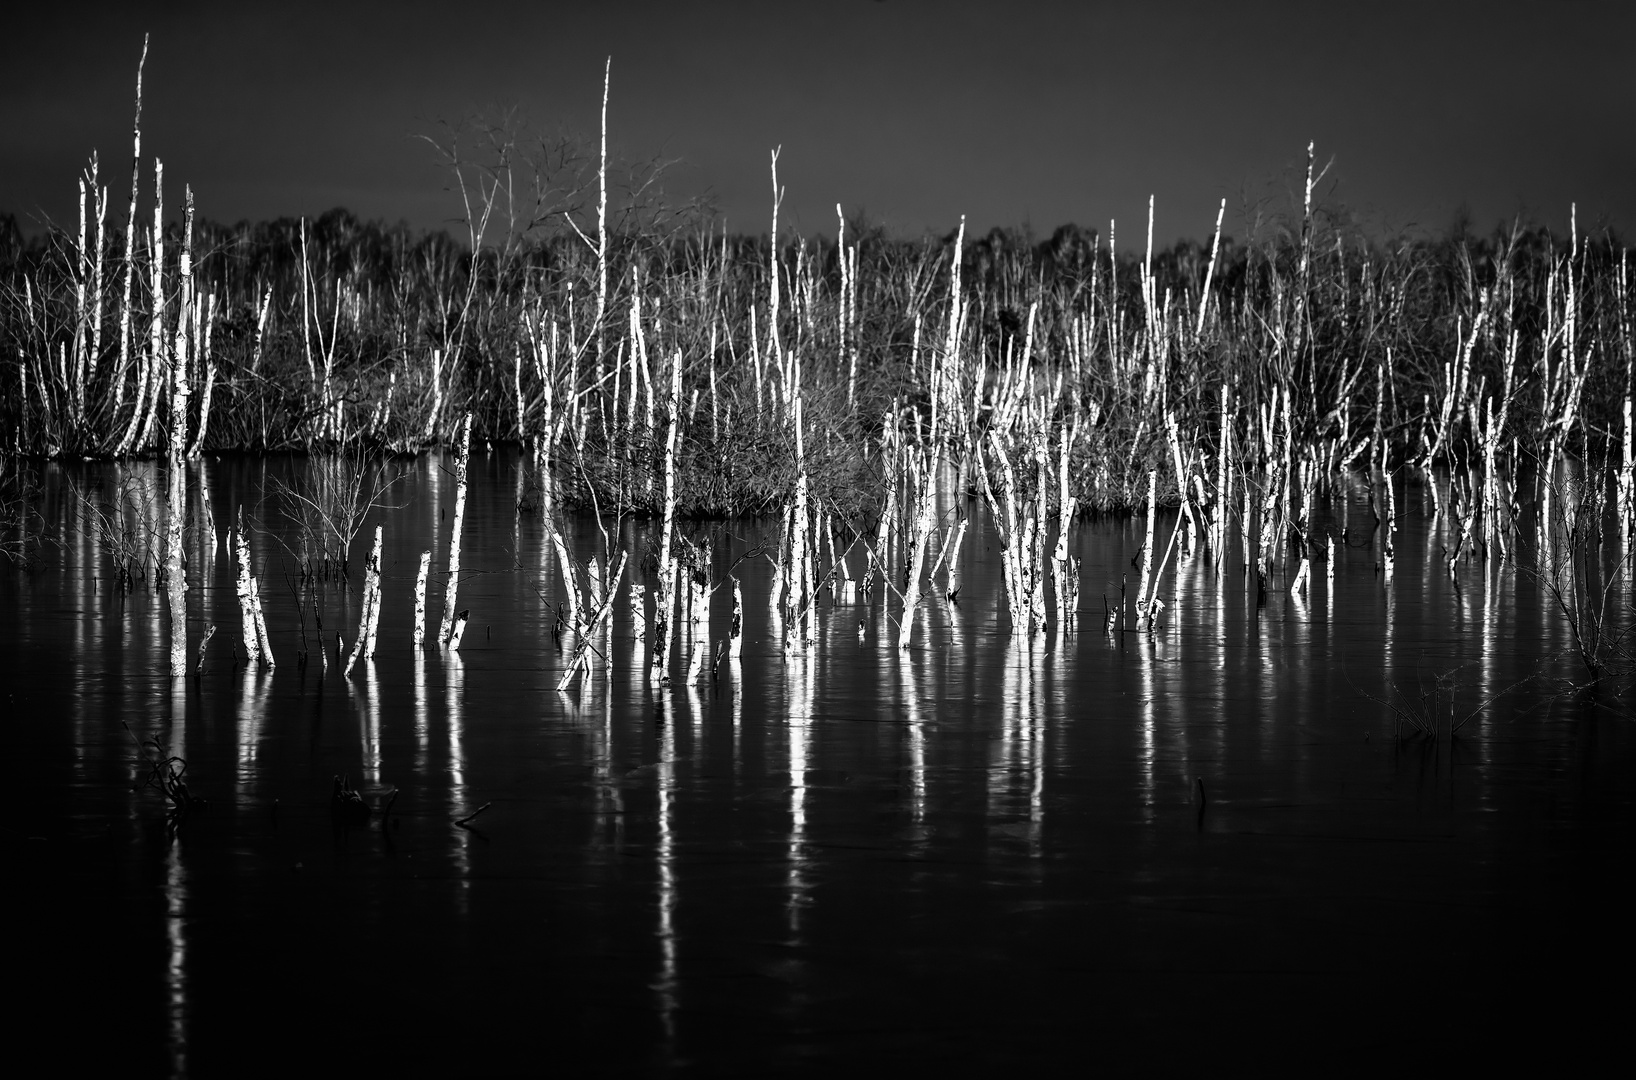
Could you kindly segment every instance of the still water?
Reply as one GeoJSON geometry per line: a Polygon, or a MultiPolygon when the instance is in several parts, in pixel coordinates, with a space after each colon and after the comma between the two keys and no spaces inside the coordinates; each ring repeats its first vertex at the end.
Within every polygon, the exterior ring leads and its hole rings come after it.
{"type": "MultiPolygon", "coordinates": [[[[781,655],[769,560],[753,554],[777,523],[718,522],[683,531],[715,540],[715,576],[738,575],[746,598],[744,652],[702,685],[653,686],[622,599],[591,680],[557,693],[574,635],[553,633],[562,580],[539,513],[519,512],[516,455],[474,456],[457,605],[472,613],[458,653],[412,648],[413,585],[422,550],[446,560],[454,480],[435,458],[410,463],[354,545],[351,580],[300,581],[297,532],[278,513],[274,479],[299,485],[303,464],[211,461],[195,475],[190,546],[191,645],[216,625],[198,678],[167,678],[164,600],[147,581],[122,596],[102,532],[75,510],[77,493],[136,491],[153,477],[134,467],[47,471],[40,504],[48,543],[31,569],[0,563],[0,659],[15,795],[6,827],[26,1001],[19,1032],[46,1040],[57,1063],[149,1075],[539,1073],[739,1075],[1277,1062],[1322,1072],[1374,1057],[1410,1066],[1444,1051],[1466,1061],[1548,1048],[1563,1065],[1615,1038],[1626,1012],[1603,980],[1629,981],[1628,909],[1635,749],[1627,696],[1567,697],[1547,679],[1578,678],[1568,621],[1534,581],[1496,563],[1468,562],[1449,580],[1427,490],[1402,488],[1395,574],[1382,577],[1362,488],[1337,493],[1326,511],[1353,539],[1297,593],[1276,578],[1261,604],[1235,553],[1222,574],[1203,556],[1166,571],[1167,622],[1155,636],[1104,632],[1104,610],[1143,542],[1143,519],[1086,521],[1069,538],[1082,567],[1081,627],[1029,639],[1008,631],[997,539],[974,502],[958,600],[923,599],[911,649],[896,649],[899,603],[822,603],[808,656],[781,655]],[[226,534],[242,504],[278,666],[246,669],[226,534]],[[315,642],[355,637],[368,540],[384,524],[382,644],[347,678],[315,642]],[[125,723],[187,761],[187,782],[211,804],[172,834],[125,723]],[[398,792],[387,827],[336,825],[328,801],[339,773],[376,805],[398,792]],[[1435,687],[1443,738],[1400,738],[1386,699],[1421,701],[1435,687]],[[1447,717],[1471,717],[1451,742],[1447,717]]],[[[567,539],[575,560],[603,553],[595,521],[576,520],[567,539]]],[[[614,536],[638,558],[652,551],[656,529],[627,522],[614,536]]],[[[726,588],[712,602],[712,638],[726,635],[732,600],[726,588]]],[[[434,575],[427,620],[441,615],[442,578],[434,575]]],[[[1629,619],[1628,581],[1612,609],[1629,619]]]]}

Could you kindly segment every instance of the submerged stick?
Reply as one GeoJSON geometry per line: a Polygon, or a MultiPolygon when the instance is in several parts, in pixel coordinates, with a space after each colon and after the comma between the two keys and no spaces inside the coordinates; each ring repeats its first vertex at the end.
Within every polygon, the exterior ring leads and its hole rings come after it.
{"type": "Polygon", "coordinates": [[[935,493],[935,459],[928,455],[920,471],[921,490],[918,494],[916,513],[911,527],[910,554],[908,562],[909,579],[906,585],[903,614],[898,643],[899,650],[907,650],[911,644],[916,611],[920,599],[922,571],[929,541],[933,531],[933,500],[935,493]]]}
{"type": "Polygon", "coordinates": [[[640,642],[645,639],[646,607],[646,586],[639,582],[633,580],[630,587],[629,601],[633,641],[640,642]]]}
{"type": "Polygon", "coordinates": [[[968,518],[962,516],[955,531],[954,539],[950,547],[947,562],[945,593],[946,599],[952,602],[956,601],[961,587],[959,572],[959,558],[961,546],[969,523],[968,518]]]}
{"type": "Polygon", "coordinates": [[[440,644],[449,645],[451,641],[456,641],[454,628],[455,604],[461,555],[461,537],[467,489],[467,472],[473,416],[469,411],[463,421],[456,459],[456,501],[453,520],[453,528],[449,551],[448,573],[443,612],[438,638],[440,644]]]}
{"type": "Polygon", "coordinates": [[[421,554],[415,589],[415,606],[413,632],[413,644],[417,650],[423,645],[425,629],[426,601],[426,589],[432,552],[428,549],[421,554]]]}
{"type": "Polygon", "coordinates": [[[557,692],[565,692],[582,667],[589,676],[595,645],[595,639],[610,621],[617,596],[617,589],[627,563],[629,551],[621,551],[618,563],[612,565],[605,584],[598,588],[594,609],[587,618],[578,635],[574,654],[556,685],[557,692]]]}
{"type": "Polygon", "coordinates": [[[360,658],[369,659],[373,658],[380,603],[380,561],[384,527],[377,525],[373,548],[366,566],[363,609],[360,615],[359,632],[353,649],[342,674],[349,675],[360,658]]]}
{"type": "Polygon", "coordinates": [[[1138,603],[1144,610],[1139,612],[1139,619],[1144,615],[1149,593],[1149,582],[1153,572],[1153,558],[1155,539],[1157,508],[1157,472],[1150,469],[1148,475],[1147,519],[1145,538],[1141,551],[1141,573],[1137,594],[1138,603]]]}
{"type": "MultiPolygon", "coordinates": [[[[169,365],[171,434],[168,443],[167,480],[166,588],[170,626],[170,674],[178,677],[187,675],[187,587],[183,559],[183,537],[187,482],[184,467],[189,390],[187,379],[188,333],[192,295],[191,233],[193,222],[193,203],[190,189],[185,191],[185,207],[181,257],[179,266],[180,302],[177,327],[169,365]]],[[[162,330],[155,330],[156,339],[162,338],[162,330]]]]}
{"type": "MultiPolygon", "coordinates": [[[[119,339],[117,376],[114,380],[114,408],[116,415],[122,406],[131,342],[131,296],[136,271],[137,213],[141,159],[141,120],[142,76],[150,37],[145,33],[142,55],[138,65],[133,126],[133,157],[131,191],[126,232],[125,270],[122,295],[119,307],[119,339]]],[[[141,416],[141,403],[137,402],[131,421],[115,452],[123,455],[134,435],[136,422],[141,416]]]]}
{"type": "Polygon", "coordinates": [[[674,533],[677,503],[676,488],[677,455],[680,439],[681,352],[677,350],[673,353],[671,377],[666,412],[667,425],[663,466],[664,502],[658,559],[650,676],[655,685],[669,684],[669,655],[672,641],[676,567],[671,549],[674,533]]]}
{"type": "Polygon", "coordinates": [[[250,573],[250,552],[244,528],[242,506],[239,512],[237,526],[234,531],[233,542],[239,564],[236,585],[241,617],[241,630],[248,661],[265,659],[270,668],[273,664],[271,651],[266,636],[264,620],[261,615],[256,581],[250,573]]]}
{"type": "Polygon", "coordinates": [[[563,584],[562,599],[559,603],[559,618],[569,625],[578,626],[582,615],[583,606],[575,576],[573,563],[561,531],[548,517],[547,526],[556,554],[560,574],[563,584]]]}
{"type": "Polygon", "coordinates": [[[201,676],[205,670],[204,666],[206,647],[216,631],[216,626],[212,624],[207,627],[199,646],[196,668],[194,673],[196,677],[201,676]]]}
{"type": "Polygon", "coordinates": [[[709,624],[709,603],[711,592],[709,581],[709,543],[701,541],[694,550],[694,564],[685,575],[689,615],[693,637],[688,679],[689,683],[697,683],[703,680],[705,662],[710,651],[709,624]]]}
{"type": "Polygon", "coordinates": [[[733,581],[733,607],[727,643],[728,655],[736,659],[742,655],[743,634],[742,636],[744,606],[741,582],[735,577],[733,581]]]}

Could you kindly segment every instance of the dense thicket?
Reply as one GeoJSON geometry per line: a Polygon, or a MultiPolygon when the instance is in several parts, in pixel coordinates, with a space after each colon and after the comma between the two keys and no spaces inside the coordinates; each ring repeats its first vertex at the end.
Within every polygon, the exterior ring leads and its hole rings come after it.
{"type": "Polygon", "coordinates": [[[340,209],[313,220],[135,229],[134,244],[93,205],[88,225],[24,242],[12,218],[0,223],[0,424],[9,452],[36,455],[144,455],[165,444],[173,400],[185,400],[192,452],[314,450],[358,441],[402,452],[446,440],[468,410],[481,438],[546,442],[573,492],[590,486],[644,508],[665,416],[652,387],[681,353],[683,506],[707,514],[782,506],[794,477],[788,414],[775,406],[778,379],[798,377],[806,408],[808,468],[818,491],[842,502],[868,486],[870,440],[932,407],[934,368],[963,407],[958,423],[939,428],[956,458],[975,445],[1025,376],[1055,425],[1084,420],[1073,473],[1082,505],[1108,508],[1141,501],[1146,468],[1169,460],[1168,423],[1202,453],[1218,446],[1224,395],[1238,444],[1264,456],[1281,437],[1328,464],[1475,459],[1491,441],[1508,457],[1562,452],[1600,457],[1623,437],[1632,366],[1632,293],[1626,249],[1611,235],[1556,238],[1539,228],[1381,243],[1331,227],[1320,209],[1300,211],[1252,241],[1188,242],[1148,253],[1069,225],[1042,240],[1018,230],[904,241],[852,221],[837,239],[780,233],[775,259],[767,237],[726,236],[684,216],[635,216],[609,226],[606,266],[598,258],[595,227],[538,229],[475,249],[446,235],[363,221],[340,209]],[[194,299],[181,311],[183,253],[190,257],[194,299]],[[955,252],[959,257],[957,329],[948,337],[955,252]],[[181,399],[160,391],[175,379],[190,391],[181,399]]]}

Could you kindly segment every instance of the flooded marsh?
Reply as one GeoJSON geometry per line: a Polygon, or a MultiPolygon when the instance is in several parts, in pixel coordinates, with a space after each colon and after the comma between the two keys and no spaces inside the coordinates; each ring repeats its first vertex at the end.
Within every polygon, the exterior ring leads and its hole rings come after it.
{"type": "MultiPolygon", "coordinates": [[[[1156,572],[1159,623],[1106,628],[1123,586],[1134,607],[1146,515],[1079,520],[1063,540],[1078,569],[1077,628],[1065,632],[1053,590],[1038,634],[1013,626],[998,530],[981,502],[932,484],[933,521],[970,515],[951,603],[942,572],[927,581],[904,649],[902,588],[861,589],[868,557],[856,546],[840,589],[824,546],[800,647],[790,649],[777,587],[780,520],[677,521],[677,540],[708,554],[683,572],[714,584],[702,630],[681,615],[661,684],[628,585],[651,578],[661,522],[519,511],[530,459],[503,448],[472,453],[457,604],[470,613],[458,650],[411,642],[421,552],[445,565],[456,510],[452,459],[411,458],[360,524],[346,574],[311,548],[279,488],[313,492],[316,461],[210,460],[188,470],[188,677],[170,677],[166,601],[140,557],[122,591],[119,537],[159,528],[164,488],[151,465],[49,466],[36,493],[43,539],[32,565],[0,574],[0,652],[21,790],[7,829],[38,1000],[27,1015],[63,1040],[59,1058],[151,1073],[286,1073],[296,1068],[513,1069],[518,1061],[594,1072],[794,1073],[945,1064],[999,1066],[1416,1055],[1450,1050],[1438,1029],[1452,1023],[1482,1047],[1541,1046],[1552,1023],[1612,1023],[1613,999],[1571,989],[1631,955],[1618,887],[1630,870],[1633,744],[1627,684],[1584,694],[1570,618],[1539,581],[1496,559],[1446,564],[1451,526],[1425,483],[1398,487],[1394,572],[1383,574],[1367,477],[1339,478],[1314,512],[1342,542],[1292,590],[1293,560],[1261,581],[1235,540],[1221,566],[1203,549],[1156,572]],[[577,649],[588,562],[629,553],[587,674],[556,690],[577,649]],[[274,663],[248,662],[230,534],[241,505],[274,663]],[[184,762],[190,792],[209,804],[171,822],[137,740],[151,737],[184,762]],[[381,524],[379,645],[343,675],[364,608],[366,551],[381,524]],[[338,775],[371,806],[364,822],[332,813],[338,775]],[[115,493],[131,528],[109,531],[115,493]]],[[[879,554],[883,567],[902,567],[915,538],[908,529],[879,554]]],[[[437,626],[444,582],[433,572],[425,622],[437,626]]],[[[1612,611],[1629,625],[1630,580],[1620,577],[1612,611]]]]}

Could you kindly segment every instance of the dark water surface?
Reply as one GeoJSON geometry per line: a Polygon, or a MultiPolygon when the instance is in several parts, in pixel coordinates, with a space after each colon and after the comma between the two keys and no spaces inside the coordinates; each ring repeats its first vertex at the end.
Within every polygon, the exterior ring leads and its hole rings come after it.
{"type": "MultiPolygon", "coordinates": [[[[591,684],[555,692],[573,640],[551,634],[561,582],[538,514],[517,514],[514,455],[475,457],[458,603],[473,613],[458,654],[410,646],[413,579],[424,547],[445,559],[454,484],[425,458],[394,491],[386,522],[382,646],[350,676],[301,663],[290,531],[260,494],[290,463],[219,462],[203,468],[220,541],[240,500],[266,528],[251,538],[278,667],[246,671],[227,549],[192,537],[191,644],[217,625],[200,678],[167,678],[164,597],[144,587],[121,599],[94,529],[73,526],[70,483],[117,485],[115,471],[48,474],[44,515],[54,543],[28,572],[0,564],[0,650],[15,798],[5,828],[22,941],[20,1035],[44,1038],[58,1067],[153,1075],[693,1072],[700,1075],[978,1068],[1268,1065],[1330,1073],[1373,1058],[1410,1070],[1445,1052],[1465,1064],[1537,1049],[1565,1064],[1614,1044],[1627,1021],[1635,748],[1627,698],[1563,698],[1529,675],[1575,676],[1566,620],[1534,583],[1506,568],[1470,562],[1449,582],[1423,489],[1408,487],[1391,582],[1356,534],[1368,513],[1352,492],[1353,540],[1328,581],[1321,561],[1305,598],[1277,586],[1260,608],[1235,555],[1221,580],[1203,557],[1164,579],[1175,620],[1154,639],[1103,632],[1103,603],[1142,542],[1143,519],[1082,523],[1071,538],[1083,565],[1082,630],[1028,640],[1007,630],[997,544],[974,504],[958,604],[923,600],[912,649],[895,649],[899,605],[822,605],[809,657],[780,655],[765,558],[738,563],[747,603],[745,653],[711,684],[653,688],[623,600],[591,684]],[[211,808],[171,835],[123,722],[166,740],[211,808]],[[1443,700],[1462,716],[1493,699],[1452,741],[1396,740],[1388,686],[1416,695],[1445,674],[1443,700]],[[328,800],[334,774],[347,773],[373,803],[399,790],[390,828],[335,825],[328,800]],[[453,822],[487,804],[469,830],[453,822]]],[[[371,520],[353,551],[353,582],[320,587],[325,633],[354,637],[371,520]]],[[[716,523],[718,574],[774,529],[761,522],[716,523]]],[[[573,557],[597,553],[595,523],[577,522],[573,557]]],[[[652,526],[625,526],[625,543],[648,553],[652,526]]],[[[713,604],[713,637],[727,631],[727,591],[713,604]]]]}

